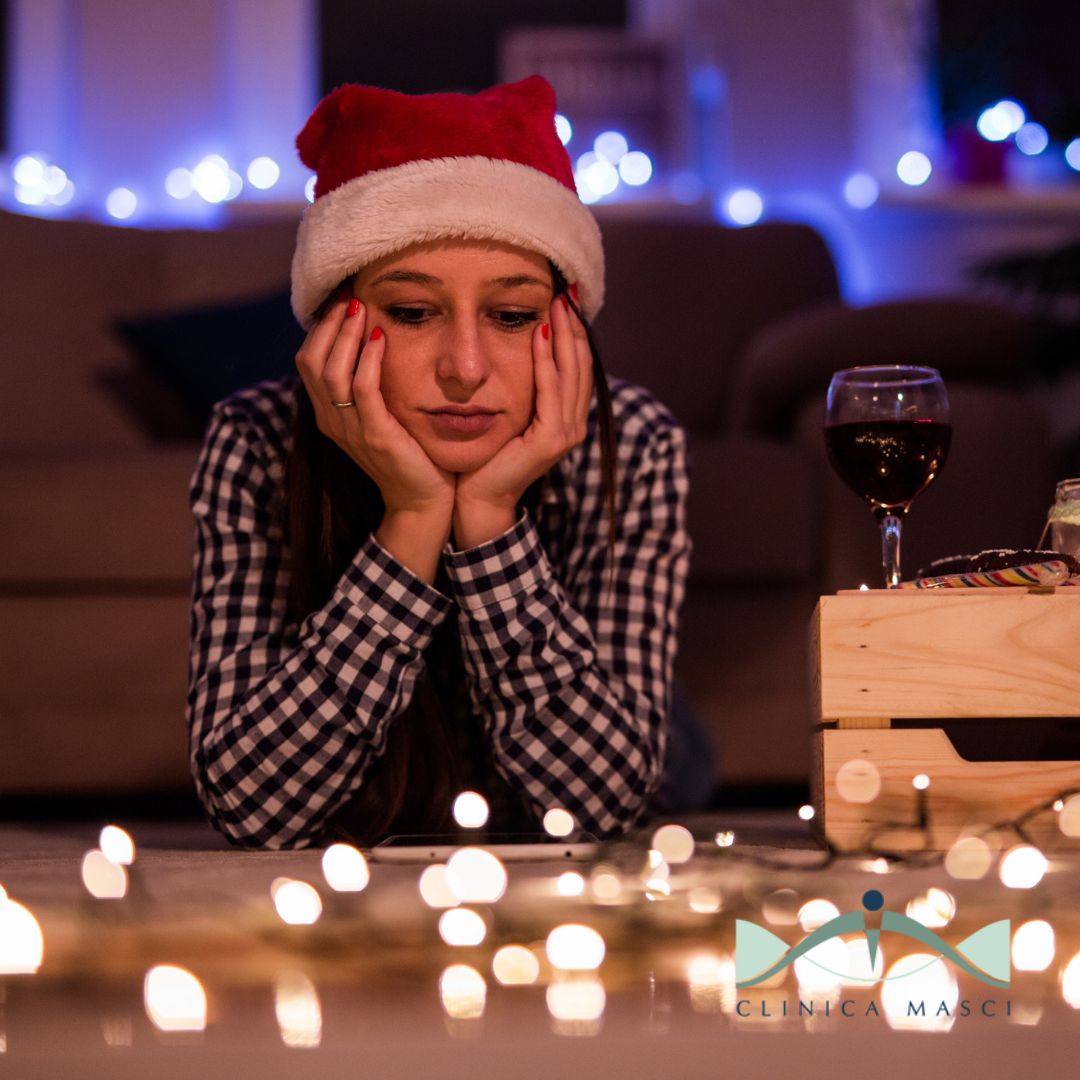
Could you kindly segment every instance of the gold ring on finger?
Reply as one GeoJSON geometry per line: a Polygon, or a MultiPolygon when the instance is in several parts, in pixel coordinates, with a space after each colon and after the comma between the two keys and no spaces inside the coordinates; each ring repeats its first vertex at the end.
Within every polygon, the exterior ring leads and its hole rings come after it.
{"type": "Polygon", "coordinates": [[[349,401],[341,402],[331,401],[332,405],[337,408],[346,408],[355,406],[355,400],[347,400],[349,401]]]}

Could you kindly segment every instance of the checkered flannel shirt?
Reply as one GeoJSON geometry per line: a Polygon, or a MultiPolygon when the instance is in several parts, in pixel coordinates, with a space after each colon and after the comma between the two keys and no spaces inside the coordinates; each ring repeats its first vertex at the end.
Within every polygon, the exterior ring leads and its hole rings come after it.
{"type": "Polygon", "coordinates": [[[368,536],[323,607],[296,625],[285,625],[290,559],[275,509],[282,497],[285,460],[300,384],[290,377],[243,390],[215,406],[190,488],[195,534],[188,705],[191,762],[197,790],[213,825],[235,844],[272,849],[315,845],[328,818],[354,795],[385,746],[389,725],[408,703],[434,630],[447,617],[457,618],[471,703],[490,741],[494,766],[540,820],[548,808],[565,807],[581,828],[605,838],[633,826],[662,777],[678,619],[690,554],[684,518],[688,479],[685,434],[670,413],[644,389],[611,379],[617,437],[618,537],[609,556],[595,398],[586,439],[546,475],[534,521],[526,511],[507,533],[471,549],[443,551],[450,596],[417,578],[368,536]]]}

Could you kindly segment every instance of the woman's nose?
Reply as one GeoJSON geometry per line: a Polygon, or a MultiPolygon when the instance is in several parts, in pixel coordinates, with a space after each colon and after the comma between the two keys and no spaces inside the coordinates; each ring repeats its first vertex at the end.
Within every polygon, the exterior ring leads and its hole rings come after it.
{"type": "Polygon", "coordinates": [[[455,383],[466,389],[474,389],[485,381],[490,371],[490,365],[477,323],[470,318],[453,319],[442,342],[436,369],[439,380],[455,383]]]}

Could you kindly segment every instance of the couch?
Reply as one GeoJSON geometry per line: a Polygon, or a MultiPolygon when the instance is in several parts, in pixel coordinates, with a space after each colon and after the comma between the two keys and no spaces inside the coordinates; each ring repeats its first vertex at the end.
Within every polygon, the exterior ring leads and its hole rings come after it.
{"type": "MultiPolygon", "coordinates": [[[[876,580],[878,558],[872,516],[828,471],[821,445],[822,402],[831,369],[857,362],[932,362],[941,367],[953,392],[956,420],[953,460],[913,512],[905,564],[966,548],[1034,543],[1053,490],[1055,455],[1037,408],[1017,390],[1032,340],[1023,320],[1000,308],[964,299],[851,309],[840,300],[834,264],[822,237],[804,225],[774,223],[738,230],[695,221],[653,221],[615,212],[601,217],[609,266],[608,300],[596,328],[607,371],[650,385],[688,427],[692,457],[690,520],[695,549],[677,670],[681,692],[709,737],[722,786],[802,785],[809,770],[812,714],[806,648],[808,621],[819,593],[876,580]]],[[[282,309],[295,230],[294,219],[238,223],[219,231],[154,231],[0,214],[0,409],[0,514],[0,798],[189,792],[184,717],[191,533],[186,494],[210,390],[178,384],[175,364],[154,356],[153,344],[181,343],[206,369],[216,340],[205,344],[207,308],[246,340],[260,341],[252,310],[282,309]]],[[[274,374],[296,345],[281,328],[271,345],[217,376],[249,379],[274,374]]]]}

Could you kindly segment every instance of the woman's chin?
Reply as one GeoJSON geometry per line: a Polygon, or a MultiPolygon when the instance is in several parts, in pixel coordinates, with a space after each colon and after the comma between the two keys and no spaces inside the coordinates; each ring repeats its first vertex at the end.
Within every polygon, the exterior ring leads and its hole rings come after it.
{"type": "Polygon", "coordinates": [[[499,448],[491,446],[488,439],[457,443],[440,441],[434,445],[428,445],[424,447],[430,459],[441,469],[457,474],[475,471],[492,460],[499,448]]]}

